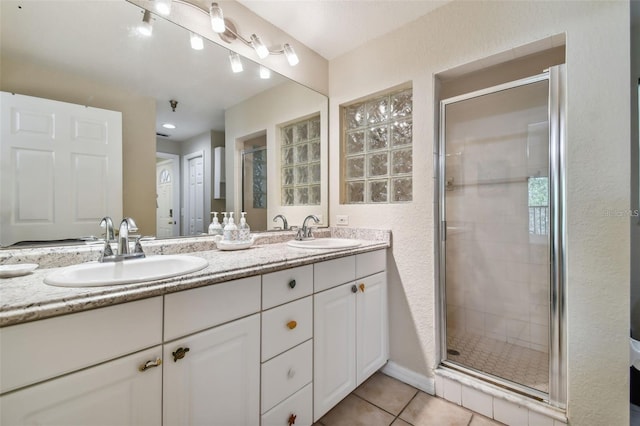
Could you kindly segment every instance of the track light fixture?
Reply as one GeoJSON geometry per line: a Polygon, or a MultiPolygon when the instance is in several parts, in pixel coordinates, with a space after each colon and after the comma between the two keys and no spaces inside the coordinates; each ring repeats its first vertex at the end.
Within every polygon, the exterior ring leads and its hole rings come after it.
{"type": "Polygon", "coordinates": [[[204,42],[203,38],[199,35],[192,32],[190,34],[190,44],[193,50],[203,50],[204,46],[204,42]]]}
{"type": "Polygon", "coordinates": [[[224,33],[226,29],[225,26],[224,18],[222,10],[217,3],[213,2],[209,9],[209,14],[213,31],[217,33],[224,33]]]}
{"type": "Polygon", "coordinates": [[[150,36],[152,35],[153,27],[151,21],[151,15],[150,11],[146,10],[145,10],[143,15],[143,19],[141,23],[138,25],[137,29],[140,34],[146,36],[150,36]]]}
{"type": "Polygon", "coordinates": [[[154,1],[155,9],[160,15],[166,16],[170,15],[172,3],[172,0],[156,0],[154,1]]]}
{"type": "Polygon", "coordinates": [[[240,56],[239,54],[234,52],[230,51],[229,57],[231,65],[232,70],[234,73],[238,73],[243,71],[243,67],[240,56]]]}
{"type": "MultiPolygon", "coordinates": [[[[232,43],[235,39],[254,49],[257,55],[260,59],[264,59],[270,55],[280,55],[284,54],[290,66],[294,66],[299,63],[299,59],[290,43],[284,43],[280,49],[271,50],[263,43],[259,36],[253,33],[249,39],[245,38],[238,33],[235,26],[229,19],[225,19],[222,9],[217,2],[212,2],[207,10],[200,6],[189,0],[154,0],[154,7],[157,12],[164,15],[169,15],[171,10],[172,2],[179,3],[196,9],[208,14],[213,32],[217,33],[224,42],[232,43]]],[[[145,35],[151,35],[150,13],[146,10],[145,17],[148,28],[147,30],[138,29],[142,32],[146,31],[145,35]]],[[[195,50],[193,36],[192,35],[191,42],[195,50]]]]}
{"type": "Polygon", "coordinates": [[[271,73],[270,69],[262,65],[260,65],[259,72],[260,78],[263,79],[268,79],[271,77],[271,73]]]}

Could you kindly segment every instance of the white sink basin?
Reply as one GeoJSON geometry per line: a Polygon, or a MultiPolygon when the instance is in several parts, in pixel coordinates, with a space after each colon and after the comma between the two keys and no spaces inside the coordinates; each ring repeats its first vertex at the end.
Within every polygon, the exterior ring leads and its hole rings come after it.
{"type": "Polygon", "coordinates": [[[66,267],[53,272],[45,277],[44,282],[49,285],[67,287],[85,287],[119,285],[168,278],[195,272],[208,266],[208,261],[199,257],[183,255],[157,255],[139,259],[133,259],[116,262],[92,262],[66,267]]]}
{"type": "Polygon", "coordinates": [[[298,248],[319,249],[341,249],[352,248],[360,246],[362,244],[356,240],[337,238],[318,238],[318,239],[298,241],[299,240],[292,240],[287,243],[289,246],[298,248]]]}

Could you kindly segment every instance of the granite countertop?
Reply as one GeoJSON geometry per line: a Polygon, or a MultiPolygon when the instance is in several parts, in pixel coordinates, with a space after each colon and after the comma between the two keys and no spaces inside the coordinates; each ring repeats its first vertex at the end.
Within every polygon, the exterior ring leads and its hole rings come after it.
{"type": "MultiPolygon", "coordinates": [[[[180,250],[175,247],[171,250],[163,250],[160,243],[156,242],[154,252],[170,251],[174,253],[186,253],[209,260],[209,266],[199,271],[186,275],[160,280],[122,285],[78,288],[57,287],[44,284],[43,278],[55,269],[38,269],[25,276],[0,279],[0,327],[52,317],[166,294],[183,290],[214,284],[230,280],[267,273],[336,258],[390,247],[390,232],[377,230],[353,230],[336,228],[326,231],[323,236],[358,239],[362,244],[356,248],[331,250],[323,249],[303,249],[290,247],[284,242],[292,238],[289,234],[271,235],[271,240],[260,240],[249,249],[236,251],[202,250],[203,241],[208,242],[207,247],[212,247],[211,241],[204,237],[197,240],[184,239],[195,251],[180,250]]],[[[179,244],[175,241],[170,244],[179,244]]]]}

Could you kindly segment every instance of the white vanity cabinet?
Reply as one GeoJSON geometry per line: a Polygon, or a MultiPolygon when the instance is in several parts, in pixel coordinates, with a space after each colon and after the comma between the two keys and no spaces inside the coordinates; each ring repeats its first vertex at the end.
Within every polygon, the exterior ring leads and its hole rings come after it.
{"type": "Polygon", "coordinates": [[[0,360],[2,395],[0,399],[0,424],[7,425],[35,424],[42,425],[157,425],[161,419],[161,396],[162,371],[158,366],[161,361],[162,296],[38,321],[0,328],[0,360]]]}
{"type": "Polygon", "coordinates": [[[386,251],[379,250],[171,293],[146,299],[0,328],[0,424],[79,425],[140,425],[303,426],[312,424],[385,363],[388,357],[386,251]]]}
{"type": "Polygon", "coordinates": [[[382,366],[388,360],[388,349],[386,257],[386,252],[382,250],[324,262],[315,265],[314,274],[314,286],[323,290],[314,295],[314,419],[316,421],[382,366]],[[352,279],[344,284],[345,279],[352,279]]]}
{"type": "Polygon", "coordinates": [[[163,425],[223,425],[227,426],[244,425],[251,426],[259,424],[260,378],[260,276],[247,278],[165,295],[165,337],[163,362],[163,425]]]}

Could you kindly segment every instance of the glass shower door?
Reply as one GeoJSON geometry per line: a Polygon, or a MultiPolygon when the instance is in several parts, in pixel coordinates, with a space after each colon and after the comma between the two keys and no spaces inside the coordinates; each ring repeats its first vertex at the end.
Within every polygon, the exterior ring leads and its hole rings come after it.
{"type": "Polygon", "coordinates": [[[501,383],[508,383],[528,394],[541,396],[549,393],[550,313],[551,288],[550,253],[552,226],[550,211],[549,79],[545,75],[441,101],[440,187],[441,247],[441,277],[444,294],[443,309],[445,314],[443,363],[501,383]]]}

